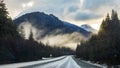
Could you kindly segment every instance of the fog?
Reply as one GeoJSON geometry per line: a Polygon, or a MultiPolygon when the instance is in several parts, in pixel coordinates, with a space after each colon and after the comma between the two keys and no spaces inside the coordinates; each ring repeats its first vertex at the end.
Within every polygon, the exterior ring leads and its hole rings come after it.
{"type": "Polygon", "coordinates": [[[75,32],[71,34],[66,34],[52,35],[46,36],[46,37],[40,40],[41,41],[45,43],[47,43],[51,45],[52,46],[60,46],[61,47],[62,46],[69,47],[73,49],[75,49],[78,43],[80,43],[80,40],[82,40],[86,38],[84,37],[80,34],[76,32],[75,32]]]}
{"type": "Polygon", "coordinates": [[[23,35],[26,40],[27,38],[28,40],[31,30],[33,34],[33,38],[37,41],[40,42],[40,41],[44,43],[45,44],[49,44],[51,46],[56,46],[63,47],[61,46],[65,47],[69,47],[74,50],[75,49],[76,49],[77,44],[80,43],[81,40],[86,40],[87,38],[81,34],[77,32],[70,33],[68,34],[69,33],[63,34],[59,34],[59,32],[56,36],[55,32],[56,33],[60,31],[61,30],[57,29],[53,32],[50,34],[46,34],[43,38],[42,36],[45,32],[45,30],[43,29],[38,29],[31,24],[32,23],[27,22],[23,22],[23,23],[19,25],[18,29],[20,34],[21,34],[22,37],[23,35]]]}

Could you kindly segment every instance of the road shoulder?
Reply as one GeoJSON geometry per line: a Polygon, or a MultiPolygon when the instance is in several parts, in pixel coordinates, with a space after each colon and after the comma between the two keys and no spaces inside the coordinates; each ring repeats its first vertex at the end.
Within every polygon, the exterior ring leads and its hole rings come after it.
{"type": "Polygon", "coordinates": [[[82,67],[83,68],[103,68],[101,67],[89,64],[85,62],[84,62],[81,60],[77,58],[75,58],[74,56],[72,57],[76,62],[76,63],[82,67]]]}

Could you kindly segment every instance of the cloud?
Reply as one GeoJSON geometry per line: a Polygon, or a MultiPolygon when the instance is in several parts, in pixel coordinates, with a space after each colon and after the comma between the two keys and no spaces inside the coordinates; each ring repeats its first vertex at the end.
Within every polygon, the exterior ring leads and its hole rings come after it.
{"type": "Polygon", "coordinates": [[[24,8],[31,7],[35,4],[33,3],[35,2],[31,1],[27,3],[23,3],[22,6],[24,8]]]}
{"type": "Polygon", "coordinates": [[[92,24],[96,22],[98,22],[98,20],[102,20],[106,14],[111,12],[112,8],[113,9],[117,10],[120,15],[120,10],[118,9],[120,9],[119,5],[120,1],[118,0],[80,0],[79,5],[74,5],[76,6],[73,5],[64,10],[64,14],[63,15],[65,16],[64,19],[70,22],[72,21],[77,23],[73,23],[79,25],[81,24],[77,22],[82,22],[80,23],[85,22],[86,24],[88,20],[93,20],[95,21],[90,23],[92,24]]]}
{"type": "Polygon", "coordinates": [[[98,7],[109,5],[109,6],[116,3],[117,0],[84,0],[83,4],[83,8],[92,10],[95,9],[100,8],[98,7]]]}
{"type": "Polygon", "coordinates": [[[71,14],[71,12],[75,12],[80,8],[77,6],[70,6],[68,9],[68,10],[71,14]]]}
{"type": "Polygon", "coordinates": [[[103,16],[93,13],[81,12],[77,13],[76,13],[74,17],[72,18],[77,21],[81,21],[93,19],[97,19],[103,16]]]}
{"type": "Polygon", "coordinates": [[[32,3],[32,0],[5,0],[6,5],[8,9],[10,16],[12,16],[12,18],[13,18],[18,15],[24,10],[26,9],[26,10],[31,7],[32,3]]]}
{"type": "MultiPolygon", "coordinates": [[[[75,32],[71,34],[64,34],[52,35],[48,35],[44,37],[45,38],[38,40],[44,42],[44,43],[48,43],[52,46],[60,46],[69,47],[75,50],[77,46],[77,45],[81,40],[85,40],[88,38],[85,38],[82,34],[75,32]],[[56,42],[54,41],[57,40],[56,42]],[[61,39],[62,39],[62,40],[61,41],[61,39]]],[[[54,33],[53,32],[53,34],[54,34],[54,33]]]]}
{"type": "MultiPolygon", "coordinates": [[[[113,9],[113,8],[119,12],[120,15],[120,9],[119,11],[120,7],[119,6],[120,0],[68,0],[70,1],[66,0],[5,0],[5,2],[7,5],[8,11],[9,9],[10,16],[12,16],[12,18],[13,18],[19,15],[20,13],[20,15],[30,12],[37,11],[44,12],[48,14],[53,14],[58,17],[62,20],[70,22],[70,20],[73,20],[74,22],[83,21],[95,19],[97,20],[102,17],[113,9]]],[[[79,23],[75,23],[78,24],[79,26],[79,23]]]]}

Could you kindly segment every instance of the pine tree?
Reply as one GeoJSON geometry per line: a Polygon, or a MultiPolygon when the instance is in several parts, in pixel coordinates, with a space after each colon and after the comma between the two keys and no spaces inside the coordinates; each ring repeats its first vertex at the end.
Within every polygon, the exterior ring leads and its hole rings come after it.
{"type": "Polygon", "coordinates": [[[110,17],[108,13],[107,16],[105,20],[103,20],[102,25],[101,23],[100,29],[98,33],[99,35],[104,34],[105,34],[108,27],[109,27],[110,21],[110,17]]]}
{"type": "Polygon", "coordinates": [[[4,2],[4,0],[1,0],[0,3],[0,25],[1,23],[5,23],[9,22],[10,18],[8,15],[8,12],[6,6],[4,2]]]}
{"type": "Polygon", "coordinates": [[[6,6],[4,2],[4,0],[0,0],[0,38],[7,38],[5,39],[9,38],[13,38],[11,37],[17,38],[15,37],[19,36],[17,31],[15,30],[17,29],[12,21],[13,20],[9,17],[8,13],[9,14],[7,10],[6,6]]]}
{"type": "Polygon", "coordinates": [[[32,30],[31,29],[29,39],[30,41],[34,41],[33,36],[32,30]]]}
{"type": "Polygon", "coordinates": [[[112,9],[111,20],[119,20],[118,17],[117,12],[113,10],[112,9]]]}

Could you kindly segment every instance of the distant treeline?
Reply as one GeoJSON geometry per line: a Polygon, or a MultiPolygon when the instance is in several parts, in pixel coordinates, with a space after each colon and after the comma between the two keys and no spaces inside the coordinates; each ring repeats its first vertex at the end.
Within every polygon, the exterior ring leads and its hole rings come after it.
{"type": "Polygon", "coordinates": [[[109,13],[107,16],[105,20],[104,19],[101,25],[98,33],[98,34],[92,36],[89,40],[85,41],[82,41],[80,45],[77,46],[76,53],[77,57],[78,57],[85,60],[89,60],[94,62],[103,63],[107,63],[109,65],[119,65],[120,63],[120,20],[118,18],[117,11],[116,13],[113,9],[112,12],[111,16],[110,18],[109,13]]]}
{"type": "Polygon", "coordinates": [[[0,64],[8,63],[17,62],[30,61],[35,60],[42,59],[42,57],[50,57],[52,54],[52,57],[62,56],[63,55],[74,54],[74,51],[69,48],[61,47],[51,47],[47,44],[43,44],[42,42],[38,43],[39,42],[34,41],[32,33],[32,30],[30,36],[28,40],[23,39],[19,34],[15,25],[12,21],[12,20],[8,15],[8,14],[5,4],[3,0],[0,0],[0,64]]]}

